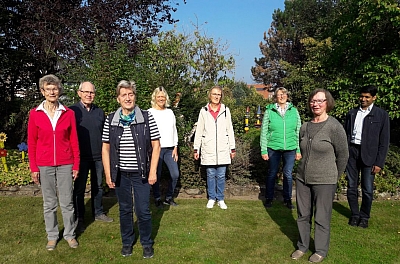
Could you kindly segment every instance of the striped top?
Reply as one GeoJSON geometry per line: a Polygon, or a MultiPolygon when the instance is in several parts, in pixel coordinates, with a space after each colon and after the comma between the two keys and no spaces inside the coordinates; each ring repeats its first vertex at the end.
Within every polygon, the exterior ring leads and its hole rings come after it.
{"type": "MultiPolygon", "coordinates": [[[[124,126],[119,122],[119,126],[123,127],[123,133],[121,137],[118,151],[119,157],[119,168],[121,171],[132,172],[137,172],[138,168],[137,153],[136,155],[135,145],[131,131],[130,126],[124,126]]],[[[156,140],[160,138],[160,135],[155,121],[151,113],[148,112],[150,131],[150,140],[156,140]]],[[[106,117],[103,130],[102,141],[109,144],[109,121],[106,117]]],[[[131,124],[135,126],[135,121],[131,124]]]]}

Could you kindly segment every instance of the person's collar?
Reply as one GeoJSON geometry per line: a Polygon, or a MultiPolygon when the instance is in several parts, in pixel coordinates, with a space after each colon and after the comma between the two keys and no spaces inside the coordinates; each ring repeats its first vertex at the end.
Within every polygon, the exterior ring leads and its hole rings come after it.
{"type": "Polygon", "coordinates": [[[221,108],[221,103],[218,104],[217,110],[214,111],[211,107],[211,105],[209,102],[208,106],[208,110],[211,111],[215,112],[219,112],[221,108]]]}
{"type": "Polygon", "coordinates": [[[277,103],[275,103],[276,108],[279,109],[279,108],[283,109],[287,109],[289,106],[289,102],[286,102],[284,107],[282,107],[277,103]]]}
{"type": "MultiPolygon", "coordinates": [[[[82,108],[83,107],[85,109],[87,109],[85,105],[82,101],[81,99],[79,102],[82,108]]],[[[89,110],[91,110],[93,108],[93,104],[90,104],[90,106],[89,110]]]]}
{"type": "Polygon", "coordinates": [[[363,110],[361,106],[359,107],[359,111],[365,112],[366,111],[370,112],[372,109],[374,105],[374,103],[373,103],[369,106],[368,107],[368,108],[364,110],[363,110]]]}
{"type": "MultiPolygon", "coordinates": [[[[45,99],[36,109],[36,111],[42,110],[40,111],[45,111],[44,104],[46,101],[45,99]]],[[[59,102],[58,103],[58,109],[57,107],[56,111],[66,111],[65,107],[59,102]]]]}

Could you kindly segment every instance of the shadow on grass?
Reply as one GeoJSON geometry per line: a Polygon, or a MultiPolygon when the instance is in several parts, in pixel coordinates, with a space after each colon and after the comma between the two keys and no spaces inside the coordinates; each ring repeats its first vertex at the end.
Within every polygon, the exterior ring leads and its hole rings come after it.
{"type": "Polygon", "coordinates": [[[351,216],[351,212],[349,208],[345,206],[344,206],[340,203],[338,202],[334,202],[333,205],[333,209],[340,214],[347,218],[350,218],[351,216]]]}
{"type": "MultiPolygon", "coordinates": [[[[118,204],[117,199],[115,195],[115,190],[110,190],[110,191],[104,194],[102,199],[103,211],[107,216],[109,211],[113,206],[114,206],[118,204]]],[[[87,228],[95,221],[94,218],[94,200],[91,198],[86,201],[85,206],[85,212],[84,223],[86,228],[87,228]]],[[[83,234],[83,233],[76,232],[76,236],[77,238],[83,234]]],[[[118,219],[114,219],[115,222],[118,219]]]]}
{"type": "Polygon", "coordinates": [[[164,205],[163,208],[157,208],[155,205],[155,201],[154,199],[150,199],[150,207],[152,218],[152,238],[154,241],[157,236],[160,226],[160,225],[164,212],[169,210],[169,206],[164,205]]]}
{"type": "MultiPolygon", "coordinates": [[[[150,198],[150,209],[152,217],[152,239],[156,239],[160,225],[164,212],[169,210],[169,206],[164,205],[162,209],[155,206],[155,202],[153,198],[150,198]]],[[[111,190],[108,194],[103,197],[103,209],[105,214],[108,214],[109,210],[114,206],[119,204],[114,190],[111,190]]],[[[92,199],[87,199],[85,206],[85,223],[86,229],[95,221],[93,215],[93,206],[92,199]]],[[[138,231],[138,225],[136,216],[134,216],[135,221],[134,224],[135,237],[134,246],[138,241],[140,235],[138,231]]],[[[119,222],[119,213],[118,216],[113,219],[119,222]]],[[[77,238],[84,233],[77,233],[76,236],[77,238]]],[[[62,237],[62,229],[59,236],[62,237]]],[[[151,197],[153,196],[151,191],[151,197]]]]}
{"type": "MultiPolygon", "coordinates": [[[[283,203],[283,201],[274,200],[272,208],[264,208],[274,222],[279,226],[281,232],[285,235],[292,241],[294,248],[297,248],[298,233],[296,220],[293,215],[293,210],[288,209],[283,203]]],[[[260,199],[263,204],[264,206],[264,201],[260,199]]]]}

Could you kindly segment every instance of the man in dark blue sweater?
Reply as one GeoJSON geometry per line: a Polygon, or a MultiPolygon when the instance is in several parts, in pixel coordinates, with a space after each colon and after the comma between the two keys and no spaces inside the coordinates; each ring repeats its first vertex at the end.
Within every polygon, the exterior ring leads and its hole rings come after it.
{"type": "Polygon", "coordinates": [[[103,178],[102,151],[102,131],[105,118],[104,111],[98,107],[93,103],[95,96],[95,88],[93,84],[89,82],[84,82],[79,85],[78,96],[82,99],[78,102],[70,107],[75,113],[80,151],[80,163],[79,176],[74,184],[74,204],[76,217],[78,221],[78,225],[76,231],[81,233],[85,230],[84,219],[85,209],[84,200],[87,178],[90,170],[91,180],[91,191],[92,213],[96,221],[112,222],[114,220],[104,214],[102,202],[103,191],[102,182],[103,178]]]}

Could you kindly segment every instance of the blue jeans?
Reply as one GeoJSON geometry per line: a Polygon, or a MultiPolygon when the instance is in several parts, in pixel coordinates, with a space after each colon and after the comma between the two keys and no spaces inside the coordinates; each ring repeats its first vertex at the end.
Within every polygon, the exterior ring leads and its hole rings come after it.
{"type": "Polygon", "coordinates": [[[173,160],[172,153],[174,148],[172,147],[170,148],[161,148],[161,149],[157,170],[157,181],[156,183],[152,185],[153,195],[155,199],[159,199],[161,198],[160,189],[160,182],[162,171],[162,166],[164,161],[167,166],[169,171],[170,172],[171,180],[169,181],[168,190],[165,197],[167,199],[172,199],[174,194],[175,188],[177,184],[179,176],[179,171],[177,162],[173,160]]]}
{"type": "Polygon", "coordinates": [[[74,200],[75,214],[78,219],[83,219],[85,214],[84,198],[88,175],[90,169],[91,181],[91,194],[92,212],[93,216],[97,216],[103,214],[102,195],[103,197],[103,188],[102,184],[103,180],[103,166],[101,160],[97,161],[87,161],[81,160],[80,163],[79,173],[79,177],[75,180],[74,185],[74,194],[73,192],[74,200]]]}
{"type": "Polygon", "coordinates": [[[350,144],[349,149],[349,157],[348,162],[346,167],[347,189],[347,197],[351,212],[353,217],[358,217],[362,219],[369,219],[372,205],[373,198],[374,184],[374,179],[375,175],[372,172],[372,166],[367,166],[362,162],[361,155],[360,146],[350,144]],[[358,198],[358,186],[360,182],[360,178],[359,175],[361,171],[361,179],[362,199],[361,206],[359,209],[358,198]]]}
{"type": "Polygon", "coordinates": [[[224,200],[225,178],[226,170],[227,166],[225,165],[217,165],[215,166],[208,166],[206,167],[207,177],[207,187],[209,199],[221,201],[222,200],[224,200]]]}
{"type": "Polygon", "coordinates": [[[132,246],[135,240],[133,212],[133,208],[135,209],[135,213],[137,217],[138,227],[140,237],[140,241],[143,247],[145,247],[153,245],[153,240],[151,239],[152,225],[150,207],[150,184],[148,183],[148,179],[142,179],[138,173],[119,171],[115,189],[119,205],[120,219],[120,229],[123,246],[132,246]]]}
{"type": "Polygon", "coordinates": [[[269,164],[269,169],[268,174],[266,180],[266,199],[272,200],[274,197],[274,190],[276,179],[277,174],[279,170],[280,161],[283,160],[283,196],[284,200],[291,200],[292,196],[292,172],[295,160],[296,150],[279,151],[268,148],[269,164]]]}

